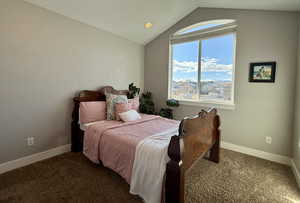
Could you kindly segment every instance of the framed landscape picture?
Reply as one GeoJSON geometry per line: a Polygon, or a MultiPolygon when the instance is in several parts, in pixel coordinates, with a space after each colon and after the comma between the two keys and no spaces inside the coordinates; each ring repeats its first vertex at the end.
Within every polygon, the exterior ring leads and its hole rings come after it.
{"type": "Polygon", "coordinates": [[[277,62],[264,62],[262,63],[250,63],[249,80],[249,82],[269,82],[274,83],[275,81],[276,63],[277,62]]]}

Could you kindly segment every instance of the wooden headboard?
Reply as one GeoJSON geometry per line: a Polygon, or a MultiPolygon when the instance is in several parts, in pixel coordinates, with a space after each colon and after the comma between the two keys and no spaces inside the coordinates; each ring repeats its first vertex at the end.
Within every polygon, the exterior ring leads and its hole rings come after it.
{"type": "Polygon", "coordinates": [[[128,90],[116,90],[111,86],[105,86],[98,90],[94,91],[90,90],[84,90],[79,92],[78,96],[73,98],[74,106],[74,107],[72,115],[71,134],[71,141],[72,145],[71,148],[72,152],[81,152],[83,149],[83,139],[84,133],[85,132],[80,129],[79,120],[79,110],[80,102],[102,101],[106,101],[105,93],[111,93],[115,94],[126,95],[128,94],[128,90]]]}

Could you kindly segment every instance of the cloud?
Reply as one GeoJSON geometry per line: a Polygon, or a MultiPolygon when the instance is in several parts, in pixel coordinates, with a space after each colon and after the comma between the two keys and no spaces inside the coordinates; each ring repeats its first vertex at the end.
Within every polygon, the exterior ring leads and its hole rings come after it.
{"type": "Polygon", "coordinates": [[[193,61],[184,61],[180,62],[176,60],[173,60],[173,71],[175,72],[179,71],[186,72],[196,72],[198,68],[196,67],[198,67],[198,63],[193,61]]]}
{"type": "MultiPolygon", "coordinates": [[[[224,64],[220,64],[218,63],[218,59],[212,58],[202,58],[201,61],[201,68],[202,72],[231,72],[232,70],[232,64],[227,64],[229,65],[224,64]]],[[[176,60],[173,60],[173,70],[174,72],[178,72],[179,71],[188,73],[191,72],[197,72],[198,68],[198,62],[192,61],[182,61],[180,62],[176,60]]]]}

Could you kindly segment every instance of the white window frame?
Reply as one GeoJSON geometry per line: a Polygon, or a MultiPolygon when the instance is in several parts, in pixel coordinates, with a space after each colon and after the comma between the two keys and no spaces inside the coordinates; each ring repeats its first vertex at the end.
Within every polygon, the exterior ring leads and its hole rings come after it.
{"type": "Polygon", "coordinates": [[[178,44],[193,41],[199,41],[199,48],[198,55],[199,53],[198,62],[198,95],[199,97],[197,101],[184,99],[179,100],[181,105],[187,105],[205,107],[212,107],[231,110],[235,109],[235,76],[236,54],[236,29],[237,25],[235,23],[226,24],[214,27],[193,32],[180,35],[173,35],[170,37],[169,50],[169,62],[168,93],[168,99],[171,99],[172,91],[173,66],[173,44],[178,44]],[[232,74],[232,78],[231,101],[221,101],[217,99],[202,100],[199,92],[201,83],[201,44],[202,40],[228,35],[229,34],[234,34],[233,55],[232,74]]]}

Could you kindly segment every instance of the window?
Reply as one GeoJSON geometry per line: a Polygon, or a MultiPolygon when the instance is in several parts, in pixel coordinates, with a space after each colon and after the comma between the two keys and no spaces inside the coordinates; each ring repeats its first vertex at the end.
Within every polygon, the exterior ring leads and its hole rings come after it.
{"type": "Polygon", "coordinates": [[[236,21],[234,20],[211,20],[213,21],[208,21],[195,24],[196,25],[189,26],[180,30],[173,35],[180,35],[193,32],[196,31],[203,30],[209,28],[211,28],[224,25],[232,24],[236,21]]]}
{"type": "Polygon", "coordinates": [[[169,80],[169,98],[173,98],[182,101],[193,103],[208,103],[230,105],[234,105],[234,76],[235,54],[235,39],[236,41],[235,26],[232,20],[222,21],[219,20],[218,23],[210,21],[197,26],[190,26],[175,33],[170,40],[171,44],[170,46],[171,50],[169,80]],[[221,22],[228,22],[222,24],[221,22]]]}

